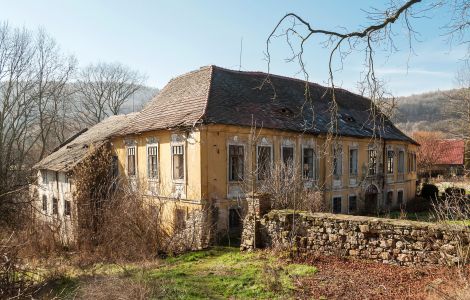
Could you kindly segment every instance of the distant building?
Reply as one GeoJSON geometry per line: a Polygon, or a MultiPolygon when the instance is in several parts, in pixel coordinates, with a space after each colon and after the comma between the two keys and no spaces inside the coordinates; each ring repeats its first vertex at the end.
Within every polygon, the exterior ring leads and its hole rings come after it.
{"type": "Polygon", "coordinates": [[[465,145],[464,140],[456,139],[446,139],[439,141],[437,145],[439,154],[437,159],[432,169],[431,173],[433,177],[441,176],[445,177],[462,176],[464,175],[465,151],[465,145]]]}

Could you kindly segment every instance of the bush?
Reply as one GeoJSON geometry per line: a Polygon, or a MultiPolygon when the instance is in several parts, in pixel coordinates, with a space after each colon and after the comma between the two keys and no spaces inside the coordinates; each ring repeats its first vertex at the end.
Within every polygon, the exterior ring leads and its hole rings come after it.
{"type": "Polygon", "coordinates": [[[446,188],[445,191],[444,195],[446,198],[450,196],[459,197],[465,196],[466,192],[464,188],[450,187],[448,188],[446,188]]]}
{"type": "Polygon", "coordinates": [[[406,212],[413,213],[428,211],[432,208],[432,202],[430,199],[422,197],[415,197],[415,198],[411,200],[406,203],[406,212]]]}
{"type": "Polygon", "coordinates": [[[439,192],[438,187],[432,184],[424,184],[421,191],[421,195],[420,196],[429,200],[435,200],[438,198],[439,192]]]}

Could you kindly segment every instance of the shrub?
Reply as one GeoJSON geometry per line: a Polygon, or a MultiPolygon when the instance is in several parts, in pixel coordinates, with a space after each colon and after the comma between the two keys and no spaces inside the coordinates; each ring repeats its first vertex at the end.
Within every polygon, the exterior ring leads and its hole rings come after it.
{"type": "Polygon", "coordinates": [[[430,199],[422,197],[415,197],[415,198],[411,200],[406,203],[406,212],[413,213],[428,211],[432,208],[432,202],[430,199]]]}
{"type": "Polygon", "coordinates": [[[458,197],[465,196],[466,192],[464,188],[450,187],[448,188],[446,188],[445,191],[444,195],[446,198],[450,196],[458,197]]]}
{"type": "Polygon", "coordinates": [[[436,200],[439,194],[439,190],[438,190],[437,186],[436,186],[432,184],[424,184],[421,191],[421,195],[420,196],[429,200],[436,200]]]}

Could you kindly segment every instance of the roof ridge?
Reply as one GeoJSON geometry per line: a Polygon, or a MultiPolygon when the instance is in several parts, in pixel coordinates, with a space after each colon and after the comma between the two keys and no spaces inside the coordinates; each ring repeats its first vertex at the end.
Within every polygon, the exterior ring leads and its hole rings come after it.
{"type": "MultiPolygon", "coordinates": [[[[288,80],[301,82],[302,83],[306,83],[318,86],[327,89],[331,89],[331,87],[323,85],[319,83],[303,79],[301,79],[293,77],[271,73],[267,73],[262,71],[251,71],[235,70],[215,65],[211,65],[211,67],[216,68],[220,70],[226,71],[234,73],[241,73],[251,75],[265,75],[271,77],[288,80]]],[[[350,91],[344,88],[340,87],[334,87],[335,90],[349,93],[360,96],[364,98],[366,98],[366,97],[350,91]]],[[[200,67],[203,68],[205,67],[200,67]]]]}
{"type": "Polygon", "coordinates": [[[184,77],[189,76],[194,74],[205,70],[209,68],[211,69],[215,66],[213,65],[205,65],[207,66],[202,66],[198,69],[193,70],[182,74],[170,79],[167,84],[175,80],[180,79],[184,77]]]}
{"type": "Polygon", "coordinates": [[[214,70],[214,69],[218,67],[214,65],[209,65],[211,66],[207,66],[210,68],[209,85],[208,90],[207,88],[207,93],[205,101],[206,101],[203,111],[200,117],[194,122],[193,127],[198,123],[200,123],[203,119],[207,112],[208,107],[210,98],[210,94],[211,94],[213,78],[214,70]]]}

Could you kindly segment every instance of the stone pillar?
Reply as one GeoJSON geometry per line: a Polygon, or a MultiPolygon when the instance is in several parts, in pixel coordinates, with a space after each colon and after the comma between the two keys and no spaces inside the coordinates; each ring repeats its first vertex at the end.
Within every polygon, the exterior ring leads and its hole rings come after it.
{"type": "Polygon", "coordinates": [[[270,211],[271,207],[270,199],[269,195],[265,194],[252,194],[247,197],[247,211],[245,216],[243,220],[243,228],[242,232],[240,250],[252,250],[257,247],[261,247],[262,245],[260,235],[260,218],[270,211]]]}

